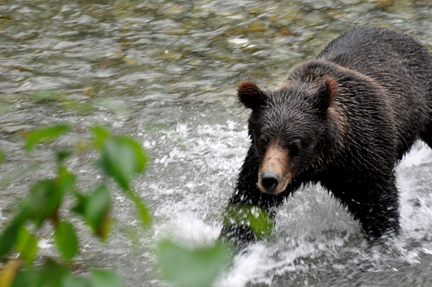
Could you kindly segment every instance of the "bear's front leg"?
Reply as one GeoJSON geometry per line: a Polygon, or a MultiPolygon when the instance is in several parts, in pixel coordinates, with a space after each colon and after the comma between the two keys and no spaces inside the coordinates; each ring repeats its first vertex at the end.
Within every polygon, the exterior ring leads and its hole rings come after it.
{"type": "Polygon", "coordinates": [[[364,208],[358,212],[356,217],[359,219],[367,239],[371,241],[375,241],[383,236],[394,236],[398,235],[400,227],[399,222],[399,214],[398,193],[394,183],[390,185],[386,183],[386,186],[375,186],[375,189],[370,191],[374,196],[364,202],[364,208]]]}
{"type": "Polygon", "coordinates": [[[366,237],[370,241],[374,241],[379,238],[386,235],[390,236],[397,235],[399,231],[399,213],[398,192],[395,183],[394,173],[389,171],[386,175],[384,172],[373,178],[363,179],[359,182],[354,183],[335,193],[348,208],[348,209],[354,216],[354,218],[359,220],[362,228],[366,237]]]}
{"type": "Polygon", "coordinates": [[[258,177],[258,173],[260,162],[253,144],[249,149],[238,178],[235,190],[224,213],[224,217],[223,228],[221,232],[221,239],[230,241],[238,246],[244,246],[248,243],[269,235],[274,224],[274,219],[277,207],[281,205],[285,196],[285,192],[281,194],[274,195],[261,192],[257,186],[258,177]]]}

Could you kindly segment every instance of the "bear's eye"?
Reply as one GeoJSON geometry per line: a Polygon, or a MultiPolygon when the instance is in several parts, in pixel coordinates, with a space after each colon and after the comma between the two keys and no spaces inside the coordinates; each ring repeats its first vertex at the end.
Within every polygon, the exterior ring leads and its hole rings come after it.
{"type": "Polygon", "coordinates": [[[260,137],[261,145],[263,145],[263,146],[267,144],[269,140],[268,139],[267,137],[263,136],[260,137]]]}
{"type": "Polygon", "coordinates": [[[298,140],[291,142],[288,146],[288,148],[290,152],[291,157],[292,157],[296,156],[299,152],[301,146],[301,142],[298,140]]]}

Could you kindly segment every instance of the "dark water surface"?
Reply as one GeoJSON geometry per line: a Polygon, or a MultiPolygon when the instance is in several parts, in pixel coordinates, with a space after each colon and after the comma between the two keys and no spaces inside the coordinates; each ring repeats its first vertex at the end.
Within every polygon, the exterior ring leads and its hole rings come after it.
{"type": "MultiPolygon", "coordinates": [[[[248,114],[235,100],[236,85],[243,79],[255,80],[263,89],[272,89],[280,85],[293,65],[315,56],[328,42],[347,29],[364,24],[386,26],[411,35],[432,49],[432,1],[380,0],[229,1],[130,1],[126,0],[56,1],[0,1],[0,147],[5,154],[6,162],[0,166],[0,224],[5,225],[13,210],[11,204],[24,195],[36,180],[53,175],[54,163],[52,148],[58,145],[85,147],[90,137],[88,127],[95,124],[107,125],[116,132],[133,136],[141,142],[151,156],[151,162],[146,174],[135,181],[135,189],[148,203],[155,216],[155,227],[145,233],[136,229],[133,205],[117,190],[114,197],[117,226],[108,243],[103,246],[83,231],[81,235],[83,252],[79,258],[85,264],[113,268],[123,275],[128,286],[167,286],[157,278],[152,251],[156,239],[169,235],[192,246],[213,242],[221,229],[221,212],[229,197],[248,145],[246,126],[248,114]],[[74,128],[59,143],[41,146],[29,156],[22,151],[25,135],[34,128],[55,123],[70,123],[74,128]]],[[[320,187],[309,187],[299,191],[279,213],[274,238],[251,246],[247,253],[237,256],[234,263],[214,286],[432,286],[432,150],[419,142],[397,169],[400,192],[402,235],[384,246],[370,248],[363,239],[358,224],[320,187]]],[[[72,170],[80,176],[79,187],[88,191],[97,184],[97,172],[92,163],[97,155],[84,151],[69,162],[72,170]]],[[[53,254],[52,241],[43,239],[40,246],[45,254],[53,254]]]]}

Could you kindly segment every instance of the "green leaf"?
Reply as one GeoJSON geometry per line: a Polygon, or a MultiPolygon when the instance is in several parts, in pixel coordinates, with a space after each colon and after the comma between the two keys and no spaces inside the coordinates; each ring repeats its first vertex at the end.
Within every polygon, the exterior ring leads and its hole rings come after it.
{"type": "Polygon", "coordinates": [[[61,285],[64,279],[69,275],[69,271],[63,267],[59,265],[51,259],[48,259],[46,263],[44,264],[41,275],[42,286],[47,287],[56,287],[63,286],[61,285]]]}
{"type": "Polygon", "coordinates": [[[0,149],[0,164],[4,162],[4,155],[2,151],[0,149]]]}
{"type": "Polygon", "coordinates": [[[91,278],[91,282],[92,282],[94,287],[120,287],[124,286],[122,278],[118,275],[112,272],[104,270],[93,270],[92,273],[91,278]]]}
{"type": "MultiPolygon", "coordinates": [[[[45,264],[37,268],[35,268],[28,266],[24,269],[19,270],[12,287],[62,287],[64,283],[66,278],[70,276],[68,270],[60,266],[51,259],[48,259],[45,264]]],[[[79,284],[74,286],[80,286],[79,284]]]]}
{"type": "Polygon", "coordinates": [[[60,201],[67,192],[71,192],[74,190],[74,186],[76,181],[76,176],[68,171],[66,168],[62,167],[58,169],[58,175],[56,179],[55,180],[55,194],[59,197],[60,201]]]}
{"type": "Polygon", "coordinates": [[[242,225],[250,227],[254,233],[259,239],[263,239],[271,235],[272,230],[274,225],[274,216],[263,208],[251,205],[233,205],[228,207],[225,213],[224,222],[224,226],[237,225],[242,225]]]}
{"type": "Polygon", "coordinates": [[[91,130],[93,134],[93,142],[97,149],[102,149],[106,140],[111,137],[111,136],[110,132],[106,129],[100,126],[95,126],[91,128],[91,130]]]}
{"type": "Polygon", "coordinates": [[[111,201],[110,193],[105,185],[101,185],[91,194],[87,196],[83,195],[77,193],[78,204],[74,207],[74,211],[83,216],[86,222],[93,230],[93,232],[104,240],[107,236],[109,232],[111,220],[109,214],[110,213],[111,201]]]}
{"type": "Polygon", "coordinates": [[[31,151],[35,145],[42,141],[47,142],[51,142],[58,138],[58,137],[66,132],[70,129],[68,125],[56,125],[54,126],[37,129],[30,133],[28,137],[25,146],[26,151],[31,151]]]}
{"type": "Polygon", "coordinates": [[[144,203],[133,191],[132,191],[127,192],[127,193],[134,203],[141,223],[142,227],[147,228],[151,225],[152,219],[152,218],[149,211],[147,207],[144,203]]]}
{"type": "Polygon", "coordinates": [[[63,279],[62,286],[63,287],[92,287],[92,286],[88,279],[72,275],[69,275],[63,279]]]}
{"type": "Polygon", "coordinates": [[[73,151],[69,150],[61,150],[56,152],[57,160],[58,164],[61,165],[62,165],[65,160],[73,154],[73,151]]]}
{"type": "Polygon", "coordinates": [[[214,281],[224,267],[229,261],[229,253],[227,248],[221,245],[217,245],[213,246],[196,249],[189,249],[179,246],[168,240],[159,242],[157,252],[159,264],[163,278],[176,284],[181,287],[206,287],[211,286],[214,281]]]}
{"type": "Polygon", "coordinates": [[[21,202],[21,210],[19,216],[20,220],[25,220],[28,218],[32,220],[39,228],[45,220],[55,213],[60,203],[59,198],[55,194],[55,184],[53,180],[45,180],[39,182],[31,188],[29,195],[21,202]]]}
{"type": "Polygon", "coordinates": [[[32,263],[34,260],[37,254],[38,250],[38,242],[35,236],[28,231],[23,225],[19,230],[18,234],[17,247],[17,251],[21,253],[21,257],[25,260],[26,263],[32,263]]]}
{"type": "Polygon", "coordinates": [[[101,153],[101,157],[97,164],[106,174],[112,177],[119,185],[122,189],[126,191],[130,190],[130,181],[132,176],[136,173],[143,173],[147,159],[147,158],[141,146],[137,142],[130,138],[126,137],[114,137],[105,141],[101,153]]]}
{"type": "Polygon", "coordinates": [[[12,287],[39,287],[41,286],[42,278],[42,273],[40,270],[30,269],[20,269],[12,285],[12,287]]]}
{"type": "Polygon", "coordinates": [[[17,275],[21,266],[20,260],[17,258],[13,258],[15,259],[11,259],[3,266],[2,267],[2,271],[0,275],[0,286],[2,287],[6,287],[12,286],[13,282],[14,282],[17,275]]]}
{"type": "Polygon", "coordinates": [[[143,173],[147,161],[147,157],[142,148],[138,143],[131,138],[127,137],[117,137],[111,136],[110,132],[104,128],[99,126],[97,126],[92,128],[94,145],[101,151],[101,157],[98,161],[97,164],[105,173],[116,181],[122,189],[126,191],[130,190],[130,181],[132,176],[136,173],[143,173]]]}
{"type": "Polygon", "coordinates": [[[21,210],[20,215],[25,213],[27,218],[28,216],[39,228],[45,219],[51,216],[55,211],[58,205],[58,201],[52,196],[54,192],[55,188],[55,184],[53,180],[44,180],[39,182],[31,188],[29,195],[21,202],[21,210]]]}
{"type": "Polygon", "coordinates": [[[78,238],[76,234],[74,226],[70,222],[62,221],[57,224],[54,235],[54,239],[62,257],[68,260],[72,259],[77,254],[78,250],[78,238]]]}
{"type": "Polygon", "coordinates": [[[109,217],[109,213],[111,205],[111,199],[110,194],[106,186],[102,185],[95,190],[87,202],[85,213],[85,218],[90,225],[93,229],[96,234],[105,239],[109,231],[109,226],[106,226],[107,217],[109,217]]]}
{"type": "Polygon", "coordinates": [[[14,221],[5,228],[1,236],[0,237],[0,258],[2,258],[6,256],[11,252],[13,247],[16,245],[17,241],[17,237],[20,225],[16,222],[14,221]]]}
{"type": "Polygon", "coordinates": [[[21,203],[21,209],[19,214],[17,217],[20,222],[29,219],[31,219],[39,228],[45,220],[51,217],[55,220],[58,208],[59,208],[66,193],[73,190],[76,179],[76,177],[64,168],[59,168],[59,173],[57,178],[50,180],[44,180],[37,183],[32,187],[29,194],[21,203]]]}

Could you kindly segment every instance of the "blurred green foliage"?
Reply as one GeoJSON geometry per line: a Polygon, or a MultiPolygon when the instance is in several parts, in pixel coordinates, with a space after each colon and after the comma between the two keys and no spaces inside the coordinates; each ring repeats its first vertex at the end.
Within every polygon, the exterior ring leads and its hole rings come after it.
{"type": "Polygon", "coordinates": [[[69,126],[65,125],[58,125],[54,126],[37,129],[30,133],[28,137],[26,142],[25,147],[27,151],[31,151],[36,144],[43,141],[47,142],[56,140],[58,137],[69,130],[69,126]]]}
{"type": "MultiPolygon", "coordinates": [[[[41,180],[32,186],[27,196],[20,200],[17,213],[3,229],[0,238],[0,258],[6,262],[0,275],[0,287],[40,287],[44,286],[61,287],[84,286],[93,287],[123,287],[122,278],[108,270],[92,270],[90,276],[85,278],[72,274],[68,267],[73,259],[79,254],[80,248],[79,240],[74,224],[64,219],[65,207],[61,207],[66,198],[72,198],[75,202],[70,210],[79,216],[96,236],[103,242],[108,238],[112,223],[111,210],[111,194],[106,181],[111,178],[134,204],[142,229],[151,226],[152,218],[147,206],[131,187],[131,181],[134,176],[144,172],[148,161],[148,157],[139,143],[129,137],[112,135],[107,129],[99,126],[91,127],[92,139],[91,145],[100,153],[96,165],[105,176],[102,181],[93,191],[81,192],[76,187],[77,176],[67,169],[64,161],[74,153],[70,150],[59,150],[55,152],[57,164],[56,177],[41,180]],[[43,263],[34,264],[38,254],[38,230],[49,222],[53,229],[53,241],[59,252],[60,258],[49,258],[43,263]]],[[[181,287],[207,287],[212,285],[231,258],[230,248],[219,243],[208,246],[193,248],[186,248],[166,238],[157,244],[156,253],[161,277],[181,287]]],[[[264,211],[252,206],[237,206],[231,208],[226,215],[224,223],[246,224],[261,238],[270,234],[273,219],[264,211]]],[[[67,125],[57,125],[37,129],[30,133],[25,144],[25,148],[29,153],[40,143],[52,142],[72,129],[67,125]]],[[[0,164],[3,160],[3,155],[0,151],[0,164]]]]}
{"type": "Polygon", "coordinates": [[[85,220],[87,225],[92,229],[93,233],[101,238],[101,240],[105,240],[107,237],[110,229],[110,225],[111,221],[109,217],[109,213],[111,204],[111,199],[109,191],[105,185],[101,185],[94,191],[88,195],[76,194],[77,199],[78,203],[72,210],[81,215],[85,220]]]}
{"type": "Polygon", "coordinates": [[[248,226],[260,240],[263,239],[268,238],[271,234],[272,229],[274,224],[274,216],[263,208],[257,206],[249,205],[232,205],[227,208],[225,213],[224,222],[224,226],[232,226],[239,225],[248,226]]]}
{"type": "Polygon", "coordinates": [[[159,242],[157,250],[162,276],[169,281],[174,282],[181,287],[210,287],[214,281],[229,261],[230,257],[229,249],[225,246],[218,244],[211,246],[193,249],[185,248],[168,240],[159,242]]]}
{"type": "MultiPolygon", "coordinates": [[[[80,216],[93,232],[98,237],[103,241],[107,238],[111,227],[111,196],[106,184],[102,183],[92,192],[83,193],[76,189],[76,176],[70,172],[64,164],[66,158],[72,155],[73,151],[61,150],[56,152],[57,164],[57,170],[55,178],[39,180],[30,190],[27,196],[19,202],[17,214],[3,230],[0,236],[0,258],[9,258],[0,277],[0,286],[123,286],[121,278],[112,272],[97,270],[93,271],[90,279],[73,276],[66,267],[52,259],[47,260],[41,267],[36,267],[35,262],[38,251],[38,241],[37,232],[46,223],[51,223],[53,230],[53,239],[61,257],[61,262],[67,262],[75,258],[79,251],[79,242],[74,225],[62,218],[62,205],[66,197],[74,197],[76,204],[70,209],[80,216]]],[[[148,159],[141,146],[131,138],[114,136],[107,130],[101,127],[93,127],[93,145],[100,153],[97,165],[105,176],[104,181],[111,177],[131,199],[135,204],[143,227],[148,227],[151,221],[151,216],[145,204],[131,188],[131,180],[135,175],[143,172],[148,159]]],[[[30,153],[40,142],[52,142],[71,129],[68,125],[57,125],[36,129],[28,135],[24,148],[30,153]]]]}
{"type": "Polygon", "coordinates": [[[75,257],[78,252],[78,238],[76,234],[74,226],[70,222],[64,221],[59,221],[57,225],[54,235],[55,244],[56,244],[63,258],[69,260],[75,257]]]}

